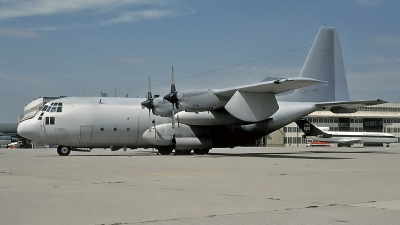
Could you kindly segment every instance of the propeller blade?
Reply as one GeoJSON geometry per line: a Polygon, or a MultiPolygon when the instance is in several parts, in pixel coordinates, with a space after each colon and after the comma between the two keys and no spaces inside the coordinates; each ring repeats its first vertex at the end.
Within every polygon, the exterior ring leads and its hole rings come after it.
{"type": "Polygon", "coordinates": [[[171,85],[171,89],[170,93],[164,96],[164,99],[172,103],[173,104],[177,104],[178,102],[177,93],[175,85],[174,73],[173,68],[172,66],[171,81],[172,79],[171,85]]]}
{"type": "Polygon", "coordinates": [[[154,103],[153,101],[154,99],[151,92],[151,81],[149,76],[148,84],[148,88],[147,99],[141,103],[143,109],[144,108],[148,108],[149,114],[149,133],[151,129],[151,118],[150,111],[152,111],[154,115],[154,103]]]}

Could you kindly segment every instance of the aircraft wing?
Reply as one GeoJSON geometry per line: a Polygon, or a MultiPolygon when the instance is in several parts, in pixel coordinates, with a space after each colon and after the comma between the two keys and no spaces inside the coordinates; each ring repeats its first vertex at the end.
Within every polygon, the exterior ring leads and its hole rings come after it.
{"type": "Polygon", "coordinates": [[[388,102],[380,99],[375,99],[377,100],[370,100],[350,101],[326,102],[316,103],[317,106],[321,108],[321,110],[328,110],[333,112],[334,113],[352,113],[357,112],[356,108],[358,108],[366,106],[376,105],[386,103],[388,102]]]}
{"type": "Polygon", "coordinates": [[[279,80],[262,82],[251,84],[239,86],[223,89],[213,89],[214,93],[218,96],[231,98],[234,95],[236,91],[248,92],[253,93],[272,93],[276,94],[281,93],[288,91],[317,84],[325,82],[315,79],[296,77],[298,78],[281,79],[279,80]]]}
{"type": "Polygon", "coordinates": [[[335,142],[340,143],[344,143],[342,144],[351,143],[360,143],[361,141],[361,139],[351,138],[349,139],[340,139],[335,142]]]}
{"type": "Polygon", "coordinates": [[[279,107],[275,95],[276,94],[299,88],[321,83],[325,82],[319,80],[307,78],[299,78],[283,79],[239,86],[225,89],[216,89],[212,90],[216,96],[229,99],[229,100],[224,107],[233,116],[241,120],[251,122],[256,122],[267,119],[277,111],[279,107]]]}

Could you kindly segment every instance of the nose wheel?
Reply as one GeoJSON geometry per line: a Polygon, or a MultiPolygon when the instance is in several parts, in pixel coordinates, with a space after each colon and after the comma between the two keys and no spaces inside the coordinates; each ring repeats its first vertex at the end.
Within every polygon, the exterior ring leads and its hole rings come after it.
{"type": "Polygon", "coordinates": [[[61,146],[60,144],[57,148],[57,153],[61,156],[68,156],[70,154],[71,150],[71,148],[66,146],[61,146]]]}

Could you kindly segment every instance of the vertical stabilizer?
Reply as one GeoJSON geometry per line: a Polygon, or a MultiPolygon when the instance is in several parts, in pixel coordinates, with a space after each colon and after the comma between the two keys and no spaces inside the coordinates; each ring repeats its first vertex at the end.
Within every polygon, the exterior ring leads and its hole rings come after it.
{"type": "Polygon", "coordinates": [[[300,119],[296,121],[295,122],[302,131],[304,132],[305,136],[315,136],[327,134],[321,130],[313,125],[312,123],[305,119],[300,119]]]}
{"type": "Polygon", "coordinates": [[[344,65],[344,62],[342,54],[341,46],[338,34],[336,29],[333,29],[334,33],[334,47],[335,77],[335,101],[348,101],[349,99],[349,95],[347,82],[344,65]]]}
{"type": "Polygon", "coordinates": [[[327,83],[320,84],[298,89],[288,95],[280,96],[279,100],[288,101],[313,102],[323,102],[343,100],[349,100],[347,84],[345,74],[341,49],[339,38],[335,29],[331,27],[322,26],[319,31],[314,42],[299,76],[326,81],[327,83]]]}

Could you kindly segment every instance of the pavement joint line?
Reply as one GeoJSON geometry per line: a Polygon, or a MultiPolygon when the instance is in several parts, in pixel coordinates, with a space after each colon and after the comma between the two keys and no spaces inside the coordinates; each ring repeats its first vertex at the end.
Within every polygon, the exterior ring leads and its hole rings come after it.
{"type": "MultiPolygon", "coordinates": [[[[345,206],[346,205],[334,204],[321,205],[317,205],[313,204],[315,205],[310,205],[302,207],[285,208],[279,209],[264,210],[260,211],[246,212],[233,213],[219,214],[213,214],[204,216],[192,217],[185,217],[177,218],[165,219],[155,220],[141,221],[129,223],[123,222],[119,222],[108,224],[107,225],[131,225],[138,224],[155,223],[160,222],[177,221],[195,219],[207,218],[218,217],[230,216],[243,215],[273,212],[290,211],[295,210],[310,209],[314,209],[322,207],[324,207],[345,206]]],[[[105,225],[107,224],[101,223],[103,224],[97,224],[100,225],[105,225]]]]}

